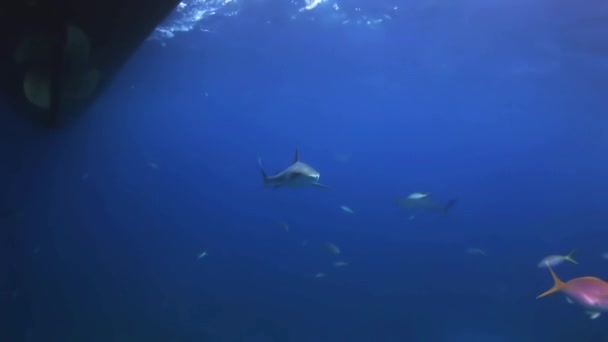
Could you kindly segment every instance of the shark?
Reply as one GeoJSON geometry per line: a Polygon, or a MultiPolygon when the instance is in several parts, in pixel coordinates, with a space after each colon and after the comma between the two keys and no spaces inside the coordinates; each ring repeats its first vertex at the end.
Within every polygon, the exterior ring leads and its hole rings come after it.
{"type": "Polygon", "coordinates": [[[404,208],[409,209],[424,209],[434,211],[438,211],[442,212],[444,216],[447,216],[450,209],[457,203],[457,199],[452,199],[445,204],[441,204],[434,201],[428,195],[423,197],[414,197],[410,196],[397,200],[396,204],[404,208]]]}
{"type": "Polygon", "coordinates": [[[326,185],[319,183],[320,173],[309,165],[301,161],[299,150],[296,150],[293,164],[292,164],[284,170],[273,175],[269,175],[264,169],[261,158],[258,158],[258,162],[259,168],[263,177],[265,187],[279,188],[282,187],[298,187],[313,186],[326,189],[330,189],[326,185]]]}

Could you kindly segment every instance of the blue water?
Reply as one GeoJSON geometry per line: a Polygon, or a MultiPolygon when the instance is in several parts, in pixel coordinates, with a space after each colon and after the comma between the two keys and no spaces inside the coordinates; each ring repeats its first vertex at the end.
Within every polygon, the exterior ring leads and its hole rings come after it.
{"type": "Polygon", "coordinates": [[[555,269],[564,280],[589,275],[608,278],[607,263],[600,255],[607,251],[608,136],[606,51],[596,36],[607,24],[586,25],[585,19],[605,12],[605,6],[545,2],[471,6],[444,5],[418,16],[407,12],[376,28],[307,20],[281,20],[284,8],[246,7],[238,16],[223,19],[212,32],[194,31],[178,35],[166,43],[146,41],[83,117],[60,131],[44,132],[17,121],[2,124],[2,137],[13,137],[3,146],[5,190],[0,203],[24,215],[2,219],[11,243],[4,243],[4,269],[21,269],[23,284],[0,283],[5,289],[19,288],[23,294],[3,302],[13,308],[10,326],[27,331],[28,341],[290,341],[396,341],[447,342],[608,341],[605,316],[590,321],[582,308],[567,304],[561,295],[535,300],[536,296],[553,286],[549,272],[536,266],[543,257],[576,249],[579,265],[566,263],[555,269]],[[256,163],[259,156],[271,173],[291,164],[295,150],[321,174],[320,181],[332,188],[265,189],[256,163]],[[403,209],[394,202],[413,192],[430,192],[438,202],[459,199],[447,217],[432,211],[403,209]],[[321,247],[325,241],[340,246],[341,255],[331,255],[321,247]],[[487,255],[467,254],[469,248],[481,248],[487,255]],[[339,209],[344,204],[355,210],[353,216],[339,209]],[[344,268],[333,267],[335,261],[349,262],[344,268]]]}

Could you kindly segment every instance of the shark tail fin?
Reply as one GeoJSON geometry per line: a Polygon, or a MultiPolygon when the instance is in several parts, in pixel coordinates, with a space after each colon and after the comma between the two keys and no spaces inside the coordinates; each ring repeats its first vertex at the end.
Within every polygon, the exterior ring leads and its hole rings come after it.
{"type": "Polygon", "coordinates": [[[457,202],[457,200],[456,199],[452,199],[445,205],[443,209],[444,215],[445,216],[447,216],[450,210],[457,202]]]}
{"type": "Polygon", "coordinates": [[[261,173],[263,177],[265,183],[267,182],[268,176],[268,175],[264,169],[262,163],[262,161],[260,157],[258,157],[258,165],[261,173]]]}
{"type": "Polygon", "coordinates": [[[553,270],[549,263],[547,262],[546,264],[551,273],[552,276],[554,281],[554,285],[552,288],[538,296],[537,295],[537,299],[559,292],[567,288],[567,284],[562,281],[556,274],[553,270]]]}
{"type": "Polygon", "coordinates": [[[575,253],[576,249],[573,249],[572,251],[565,256],[565,260],[566,260],[575,264],[579,264],[578,263],[573,257],[574,253],[575,253]]]}
{"type": "Polygon", "coordinates": [[[294,162],[299,162],[300,160],[300,156],[299,149],[296,149],[294,158],[294,162]]]}

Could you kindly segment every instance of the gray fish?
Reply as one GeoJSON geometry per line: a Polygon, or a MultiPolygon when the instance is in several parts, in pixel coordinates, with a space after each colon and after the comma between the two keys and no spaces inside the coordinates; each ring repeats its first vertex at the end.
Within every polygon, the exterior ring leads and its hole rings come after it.
{"type": "Polygon", "coordinates": [[[262,165],[261,159],[258,159],[258,164],[264,180],[264,186],[276,188],[283,187],[297,187],[308,186],[310,185],[328,189],[328,187],[318,182],[320,175],[318,171],[317,171],[309,165],[300,161],[300,155],[298,150],[296,150],[294,163],[282,171],[274,175],[268,175],[262,165]]]}
{"type": "Polygon", "coordinates": [[[416,198],[411,198],[407,197],[402,199],[397,200],[396,203],[401,206],[408,209],[425,209],[429,210],[442,211],[446,217],[449,211],[458,201],[454,199],[445,204],[441,204],[433,201],[430,197],[416,198]]]}
{"type": "Polygon", "coordinates": [[[544,258],[539,262],[537,266],[540,268],[548,267],[546,266],[549,265],[553,267],[555,267],[561,264],[565,261],[568,261],[575,264],[579,264],[578,263],[573,257],[574,254],[576,250],[575,249],[571,251],[571,252],[564,256],[565,255],[551,255],[544,258]]]}

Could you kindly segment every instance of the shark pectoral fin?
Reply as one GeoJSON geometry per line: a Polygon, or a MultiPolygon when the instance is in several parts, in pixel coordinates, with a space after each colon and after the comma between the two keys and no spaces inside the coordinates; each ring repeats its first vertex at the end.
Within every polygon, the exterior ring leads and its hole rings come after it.
{"type": "Polygon", "coordinates": [[[599,318],[601,314],[601,312],[593,311],[586,311],[586,313],[589,317],[589,318],[593,320],[599,318]]]}
{"type": "Polygon", "coordinates": [[[316,182],[315,183],[311,183],[312,185],[322,188],[326,189],[330,189],[329,187],[323,184],[316,182]]]}
{"type": "Polygon", "coordinates": [[[258,166],[261,173],[263,177],[264,181],[267,181],[268,177],[268,175],[264,169],[261,158],[259,156],[258,159],[258,166]]]}

